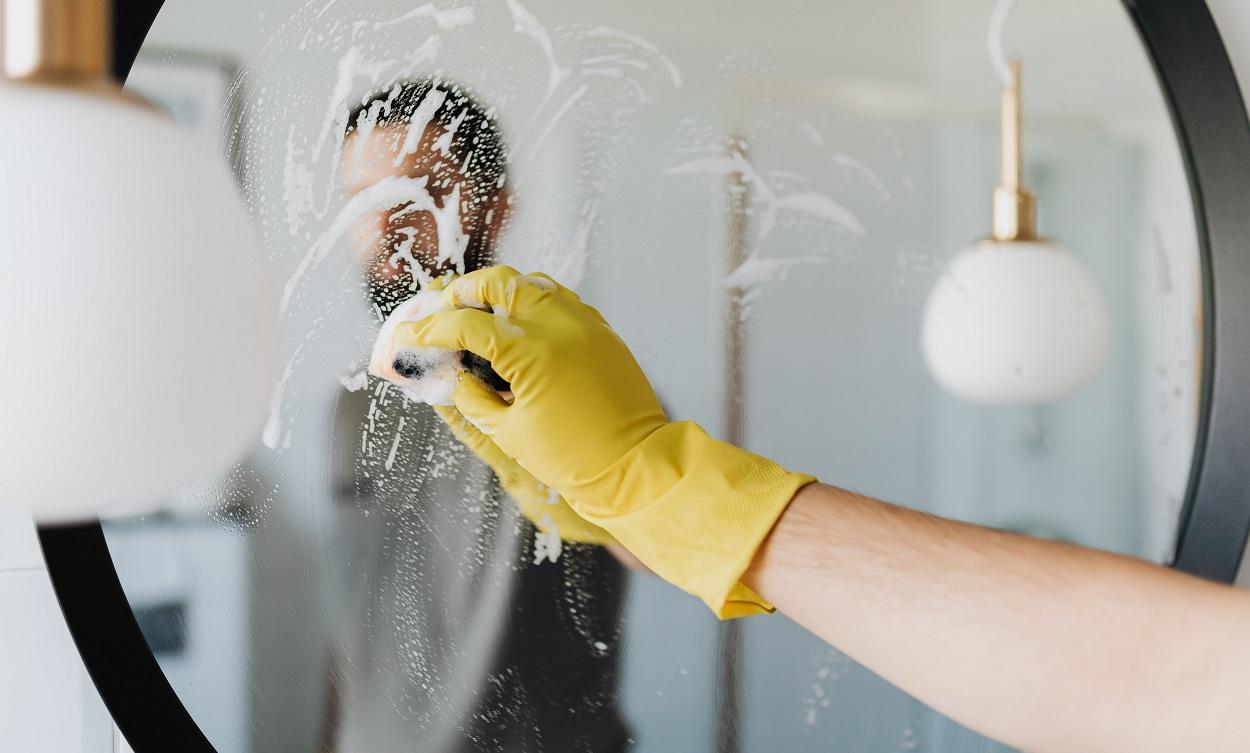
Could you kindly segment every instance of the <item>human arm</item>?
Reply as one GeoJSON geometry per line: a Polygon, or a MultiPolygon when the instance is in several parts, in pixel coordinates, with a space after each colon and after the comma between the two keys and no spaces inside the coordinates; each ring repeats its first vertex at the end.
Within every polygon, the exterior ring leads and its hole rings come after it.
{"type": "Polygon", "coordinates": [[[1232,750],[1250,736],[1237,705],[1250,694],[1250,616],[1242,594],[1130,559],[951,522],[822,486],[745,451],[715,441],[690,423],[669,423],[632,356],[599,315],[569,291],[509,269],[471,274],[449,292],[451,305],[494,309],[449,311],[407,328],[402,335],[418,345],[470,349],[486,358],[513,386],[518,398],[510,405],[469,377],[457,387],[455,405],[533,474],[562,490],[576,511],[610,531],[656,573],[704,599],[722,617],[768,611],[770,598],[794,619],[911,693],[966,725],[1039,753],[1079,751],[1232,750]]]}
{"type": "Polygon", "coordinates": [[[896,685],[967,726],[1016,747],[1040,753],[1218,751],[1243,750],[1250,735],[1250,595],[1138,560],[943,519],[815,483],[799,491],[744,575],[744,581],[773,602],[785,614],[896,685]]]}

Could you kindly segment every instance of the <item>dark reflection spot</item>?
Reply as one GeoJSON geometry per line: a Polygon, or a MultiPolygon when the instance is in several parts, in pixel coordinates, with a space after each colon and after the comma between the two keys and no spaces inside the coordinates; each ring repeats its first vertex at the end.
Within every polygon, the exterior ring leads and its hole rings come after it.
{"type": "Polygon", "coordinates": [[[482,380],[493,389],[500,391],[506,391],[511,389],[510,384],[494,371],[490,363],[484,358],[468,351],[461,351],[460,356],[461,366],[482,380]]]}

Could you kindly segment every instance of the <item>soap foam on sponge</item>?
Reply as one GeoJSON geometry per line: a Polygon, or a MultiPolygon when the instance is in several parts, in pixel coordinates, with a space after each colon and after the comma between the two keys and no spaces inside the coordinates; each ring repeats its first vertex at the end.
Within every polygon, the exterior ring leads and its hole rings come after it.
{"type": "Polygon", "coordinates": [[[416,321],[449,308],[439,291],[424,290],[418,293],[395,309],[382,325],[373,346],[368,371],[372,375],[400,386],[404,393],[414,400],[437,406],[451,405],[458,373],[462,368],[460,354],[455,351],[426,348],[419,349],[400,347],[394,342],[395,331],[400,324],[416,321]]]}

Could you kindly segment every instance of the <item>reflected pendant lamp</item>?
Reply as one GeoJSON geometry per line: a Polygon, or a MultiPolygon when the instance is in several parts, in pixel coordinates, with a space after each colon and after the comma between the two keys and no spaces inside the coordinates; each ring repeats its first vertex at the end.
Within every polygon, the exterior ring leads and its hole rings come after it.
{"type": "Polygon", "coordinates": [[[1109,334],[1108,312],[1099,288],[1085,266],[1067,250],[1036,234],[1036,198],[1022,186],[1020,63],[1011,63],[1002,101],[1002,184],[994,191],[992,236],[960,252],[943,272],[927,300],[922,332],[922,351],[931,376],[948,392],[971,403],[994,405],[1040,405],[1059,401],[1075,393],[1098,373],[1107,353],[1109,334]]]}
{"type": "Polygon", "coordinates": [[[109,80],[109,3],[102,0],[0,0],[0,319],[0,506],[28,510],[42,523],[68,522],[152,509],[187,484],[208,480],[238,459],[255,440],[278,371],[279,333],[275,289],[249,217],[227,170],[170,119],[109,80]]]}

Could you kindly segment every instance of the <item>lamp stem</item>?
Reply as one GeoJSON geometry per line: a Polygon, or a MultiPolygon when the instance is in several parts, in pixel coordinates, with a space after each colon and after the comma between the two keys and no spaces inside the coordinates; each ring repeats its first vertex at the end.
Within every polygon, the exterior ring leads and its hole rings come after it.
{"type": "Polygon", "coordinates": [[[0,78],[35,83],[59,83],[74,84],[103,82],[109,78],[110,40],[110,0],[0,0],[0,78]]]}
{"type": "Polygon", "coordinates": [[[1001,132],[1001,162],[1000,185],[994,192],[993,203],[993,240],[1005,242],[1036,239],[1036,200],[1033,194],[1023,188],[1021,74],[1022,67],[1020,61],[1012,61],[1009,65],[1010,77],[1003,90],[1000,128],[1001,132]]]}
{"type": "Polygon", "coordinates": [[[1020,188],[1022,167],[1021,128],[1022,117],[1020,96],[1021,66],[1017,60],[1009,64],[1010,80],[1003,88],[1001,112],[1001,185],[1007,188],[1016,189],[1020,188]]]}

